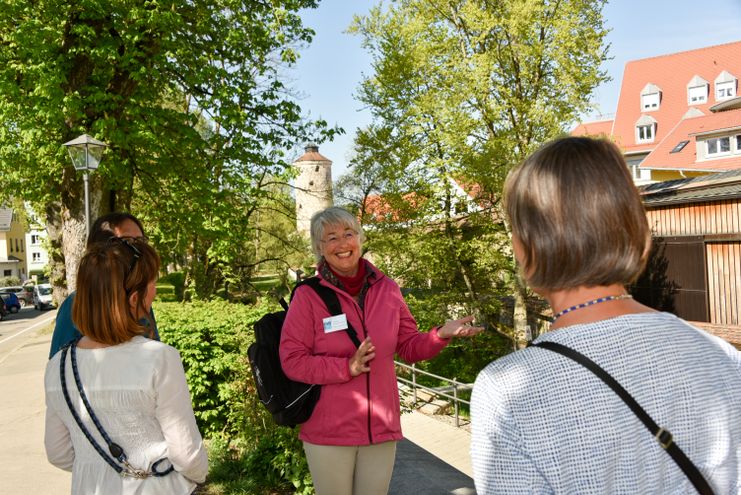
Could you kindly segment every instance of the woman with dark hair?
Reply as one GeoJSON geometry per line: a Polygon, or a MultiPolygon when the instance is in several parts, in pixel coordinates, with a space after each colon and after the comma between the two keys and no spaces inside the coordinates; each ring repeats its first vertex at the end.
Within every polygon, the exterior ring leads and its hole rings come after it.
{"type": "Polygon", "coordinates": [[[472,457],[477,493],[645,494],[650,493],[710,493],[737,494],[741,483],[741,354],[727,343],[692,326],[671,314],[657,312],[631,298],[626,289],[644,270],[650,246],[650,231],[640,198],[619,149],[609,141],[570,137],[547,144],[510,173],[505,186],[505,205],[512,232],[514,254],[530,287],[548,302],[555,316],[550,331],[537,338],[532,346],[493,362],[478,375],[472,395],[472,457]],[[644,421],[617,391],[621,386],[654,424],[644,421]],[[683,454],[688,462],[675,463],[683,454]]]}
{"type": "MultiPolygon", "coordinates": [[[[146,242],[146,238],[142,224],[139,219],[130,213],[122,212],[111,212],[98,217],[90,229],[90,235],[87,241],[87,246],[100,242],[106,241],[113,237],[136,240],[146,242]]],[[[80,332],[72,322],[72,308],[76,292],[72,292],[62,303],[58,310],[50,347],[49,358],[53,357],[63,346],[81,336],[80,332]]],[[[146,336],[159,340],[159,337],[153,312],[142,322],[147,325],[149,330],[146,336]]]]}
{"type": "Polygon", "coordinates": [[[302,441],[317,495],[381,495],[387,493],[394,465],[396,442],[401,439],[400,408],[394,361],[396,353],[408,363],[433,358],[455,337],[471,337],[482,330],[470,325],[472,317],[449,321],[425,333],[419,331],[396,283],[362,257],[363,232],[356,217],[342,208],[332,207],[316,213],[311,219],[311,242],[318,263],[317,274],[321,285],[336,292],[343,314],[332,317],[317,293],[309,287],[301,286],[296,291],[282,328],[280,350],[281,362],[286,375],[297,381],[322,385],[320,398],[309,420],[302,425],[299,437],[302,441]],[[357,331],[360,343],[358,349],[344,330],[350,325],[357,331]]]}
{"type": "Polygon", "coordinates": [[[141,321],[149,319],[159,267],[159,257],[150,246],[138,239],[113,237],[89,247],[79,266],[72,317],[82,336],[66,346],[48,362],[45,378],[46,400],[47,406],[45,440],[47,458],[59,468],[72,471],[72,493],[139,494],[191,494],[198,483],[204,481],[208,468],[207,456],[195,420],[182,364],[177,350],[161,342],[145,338],[150,329],[141,321]]]}

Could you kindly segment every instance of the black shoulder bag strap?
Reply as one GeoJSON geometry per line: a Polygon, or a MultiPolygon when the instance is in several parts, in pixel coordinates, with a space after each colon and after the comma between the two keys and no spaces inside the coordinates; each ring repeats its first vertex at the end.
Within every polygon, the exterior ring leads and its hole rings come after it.
{"type": "MultiPolygon", "coordinates": [[[[321,284],[319,278],[315,277],[310,277],[301,281],[296,287],[300,285],[308,285],[316,292],[325,304],[331,315],[335,316],[343,313],[339,299],[335,291],[332,289],[321,284]]],[[[347,323],[348,326],[345,331],[357,349],[361,344],[356,331],[348,320],[347,323]]]]}
{"type": "Polygon", "coordinates": [[[598,377],[616,393],[642,422],[662,447],[668,453],[691,482],[700,495],[713,495],[713,491],[707,481],[702,475],[698,469],[674,441],[670,432],[659,426],[628,392],[609,374],[601,367],[584,355],[569,347],[558,343],[546,341],[530,345],[533,347],[539,347],[560,354],[573,360],[586,368],[598,377]]]}

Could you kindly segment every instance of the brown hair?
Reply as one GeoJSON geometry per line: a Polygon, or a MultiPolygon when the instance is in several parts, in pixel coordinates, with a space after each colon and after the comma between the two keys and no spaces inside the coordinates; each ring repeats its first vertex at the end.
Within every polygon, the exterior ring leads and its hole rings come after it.
{"type": "Polygon", "coordinates": [[[120,227],[125,221],[130,221],[137,225],[140,231],[144,234],[144,229],[140,220],[132,214],[124,212],[112,212],[103,215],[97,218],[90,229],[90,234],[87,241],[88,247],[97,242],[102,242],[106,241],[110,238],[115,236],[115,229],[120,227]]]}
{"type": "Polygon", "coordinates": [[[89,246],[79,265],[77,280],[77,288],[72,310],[72,320],[82,334],[98,342],[109,345],[116,345],[127,341],[137,335],[149,335],[148,327],[140,323],[137,314],[146,314],[149,319],[149,309],[143,306],[149,283],[157,278],[160,264],[159,258],[155,250],[143,241],[132,239],[120,239],[114,237],[106,241],[95,243],[89,246]],[[138,306],[134,312],[130,306],[129,298],[134,292],[138,295],[138,306]]]}
{"type": "Polygon", "coordinates": [[[581,137],[568,137],[550,142],[537,151],[511,172],[505,184],[505,205],[512,231],[524,247],[523,271],[531,287],[554,290],[586,286],[629,284],[637,278],[645,266],[650,244],[650,232],[642,202],[619,149],[612,142],[581,137]]]}

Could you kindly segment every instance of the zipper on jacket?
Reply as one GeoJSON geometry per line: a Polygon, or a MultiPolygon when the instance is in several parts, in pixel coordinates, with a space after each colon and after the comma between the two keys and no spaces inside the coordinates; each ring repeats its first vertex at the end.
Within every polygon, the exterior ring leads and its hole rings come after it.
{"type": "MultiPolygon", "coordinates": [[[[366,374],[366,382],[367,404],[367,420],[368,432],[369,444],[373,445],[371,426],[371,409],[370,386],[370,372],[366,374]]],[[[364,310],[362,307],[360,316],[361,320],[361,324],[366,338],[368,337],[368,331],[365,325],[364,316],[364,310]]]]}
{"type": "MultiPolygon", "coordinates": [[[[367,405],[367,423],[369,444],[373,444],[371,422],[371,409],[370,386],[370,373],[366,373],[366,383],[367,405]]],[[[368,337],[368,331],[365,325],[364,311],[364,307],[361,307],[358,302],[351,298],[353,305],[358,313],[364,334],[364,339],[368,337]]],[[[337,289],[331,284],[329,284],[335,291],[337,289]]]]}

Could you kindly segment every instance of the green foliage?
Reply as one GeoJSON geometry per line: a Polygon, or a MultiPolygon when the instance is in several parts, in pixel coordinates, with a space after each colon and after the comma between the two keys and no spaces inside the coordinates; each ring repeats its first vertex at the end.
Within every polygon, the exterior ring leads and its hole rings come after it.
{"type": "Polygon", "coordinates": [[[86,132],[109,144],[98,170],[90,179],[92,217],[111,209],[134,211],[144,222],[165,263],[185,266],[194,294],[207,299],[214,290],[259,262],[253,250],[244,248],[255,239],[254,213],[286,198],[278,196],[279,186],[290,180],[289,159],[296,145],[310,138],[321,142],[340,130],[328,128],[324,121],[307,122],[281,78],[282,69],[296,60],[295,46],[310,42],[314,32],[302,25],[298,10],[317,7],[317,0],[274,0],[267,2],[236,0],[173,1],[88,0],[79,2],[0,0],[0,162],[14,164],[4,168],[2,195],[19,195],[45,216],[51,247],[52,280],[55,286],[65,286],[64,260],[80,256],[84,217],[82,175],[75,172],[62,144],[86,132]]]}
{"type": "Polygon", "coordinates": [[[365,223],[371,225],[368,246],[386,272],[409,287],[448,288],[450,304],[459,303],[491,323],[496,323],[503,297],[514,296],[516,337],[522,329],[525,296],[515,273],[501,201],[502,185],[509,170],[545,142],[558,136],[589,107],[590,95],[607,77],[600,64],[607,59],[606,29],[602,15],[604,0],[583,0],[572,2],[513,0],[487,2],[464,0],[402,0],[378,6],[365,17],[356,17],[350,30],[359,36],[372,57],[374,71],[360,84],[359,97],[375,116],[372,126],[358,133],[349,177],[340,179],[341,196],[359,212],[365,223]]]}
{"type": "MultiPolygon", "coordinates": [[[[512,351],[512,344],[510,340],[496,332],[486,331],[471,339],[455,339],[436,357],[430,360],[417,363],[418,368],[444,377],[453,378],[465,383],[473,383],[480,370],[492,361],[512,351]]],[[[405,299],[421,330],[425,331],[443,323],[448,319],[460,317],[467,312],[460,307],[456,309],[452,307],[447,294],[436,294],[428,292],[419,294],[406,294],[405,299]]],[[[431,381],[428,385],[441,385],[431,381]]],[[[424,383],[424,377],[419,382],[424,383]]]]}
{"type": "Polygon", "coordinates": [[[185,274],[180,271],[176,271],[167,274],[159,278],[157,288],[158,286],[158,296],[161,286],[167,286],[172,287],[172,291],[173,301],[183,301],[185,282],[185,274]]]}
{"type": "Polygon", "coordinates": [[[261,299],[253,307],[221,301],[181,303],[154,303],[158,327],[162,340],[178,349],[182,359],[200,431],[209,439],[211,468],[207,493],[214,495],[224,493],[294,493],[307,494],[313,492],[308,468],[296,430],[274,426],[272,419],[258,399],[247,358],[247,349],[254,340],[253,325],[263,314],[278,310],[278,304],[261,299]]]}
{"type": "Polygon", "coordinates": [[[10,276],[8,277],[0,277],[0,287],[12,286],[16,286],[20,285],[21,282],[19,278],[14,276],[10,276]]]}
{"type": "Polygon", "coordinates": [[[208,436],[224,433],[228,436],[237,436],[245,432],[245,426],[251,421],[246,416],[246,398],[248,391],[248,362],[246,356],[247,347],[253,340],[252,326],[263,314],[275,308],[265,301],[254,307],[226,303],[222,301],[199,302],[187,304],[171,303],[155,303],[155,309],[159,331],[163,341],[175,347],[180,351],[194,404],[194,411],[202,432],[208,436]]]}

